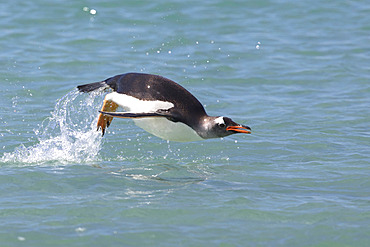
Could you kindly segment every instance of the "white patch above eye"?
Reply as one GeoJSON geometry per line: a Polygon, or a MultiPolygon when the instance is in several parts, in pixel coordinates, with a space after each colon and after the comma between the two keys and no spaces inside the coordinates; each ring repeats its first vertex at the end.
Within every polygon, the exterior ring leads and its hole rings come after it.
{"type": "Polygon", "coordinates": [[[214,120],[216,124],[217,123],[218,125],[225,124],[224,119],[223,117],[219,117],[214,120]]]}
{"type": "Polygon", "coordinates": [[[160,109],[165,110],[167,110],[175,106],[174,105],[174,104],[170,102],[164,101],[154,100],[156,101],[142,100],[125,94],[121,94],[116,92],[112,92],[112,93],[106,95],[105,99],[110,100],[114,102],[126,110],[137,113],[150,112],[155,112],[160,109]]]}

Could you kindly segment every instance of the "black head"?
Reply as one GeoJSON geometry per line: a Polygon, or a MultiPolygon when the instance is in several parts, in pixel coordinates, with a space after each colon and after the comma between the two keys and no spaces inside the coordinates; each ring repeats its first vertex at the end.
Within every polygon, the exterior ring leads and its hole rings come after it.
{"type": "Polygon", "coordinates": [[[233,120],[227,117],[208,117],[204,119],[202,134],[201,132],[200,134],[204,139],[213,138],[223,137],[238,133],[242,133],[249,134],[251,133],[251,129],[250,127],[235,123],[233,120]]]}

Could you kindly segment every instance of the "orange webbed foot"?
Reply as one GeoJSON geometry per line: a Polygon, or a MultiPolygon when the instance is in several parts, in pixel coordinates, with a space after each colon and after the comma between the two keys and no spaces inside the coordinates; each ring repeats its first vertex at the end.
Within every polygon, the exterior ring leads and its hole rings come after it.
{"type": "MultiPolygon", "coordinates": [[[[111,116],[107,116],[101,113],[100,113],[98,118],[97,125],[97,130],[98,132],[100,128],[102,131],[102,137],[105,133],[105,129],[109,127],[113,119],[113,117],[111,116]]],[[[115,112],[118,107],[118,105],[112,101],[108,100],[104,100],[103,105],[101,109],[101,111],[108,112],[115,112]]]]}

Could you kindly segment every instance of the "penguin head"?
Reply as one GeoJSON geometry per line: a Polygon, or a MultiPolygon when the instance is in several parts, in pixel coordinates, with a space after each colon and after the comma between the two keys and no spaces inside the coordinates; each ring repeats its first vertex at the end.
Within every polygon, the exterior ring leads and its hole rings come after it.
{"type": "Polygon", "coordinates": [[[247,126],[235,123],[231,118],[220,116],[216,117],[212,117],[206,116],[208,117],[204,119],[203,128],[203,132],[199,133],[202,137],[206,139],[211,138],[223,137],[238,133],[242,133],[249,134],[251,133],[251,128],[247,126]]]}

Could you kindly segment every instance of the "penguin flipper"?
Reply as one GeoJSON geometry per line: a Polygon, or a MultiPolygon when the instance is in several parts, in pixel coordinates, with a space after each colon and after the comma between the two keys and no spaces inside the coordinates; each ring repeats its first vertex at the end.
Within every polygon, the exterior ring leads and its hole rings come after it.
{"type": "MultiPolygon", "coordinates": [[[[159,117],[166,118],[171,121],[173,122],[177,122],[179,121],[177,117],[173,115],[169,112],[165,110],[159,110],[158,112],[150,113],[144,113],[124,112],[108,112],[100,110],[100,116],[102,116],[105,118],[109,118],[107,128],[114,117],[121,118],[128,118],[133,119],[144,118],[148,118],[159,117]]],[[[104,136],[105,128],[102,128],[102,132],[104,136]]]]}
{"type": "Polygon", "coordinates": [[[102,114],[110,117],[127,118],[138,118],[155,117],[170,117],[165,114],[159,113],[142,113],[124,112],[112,112],[98,111],[102,114]]]}

